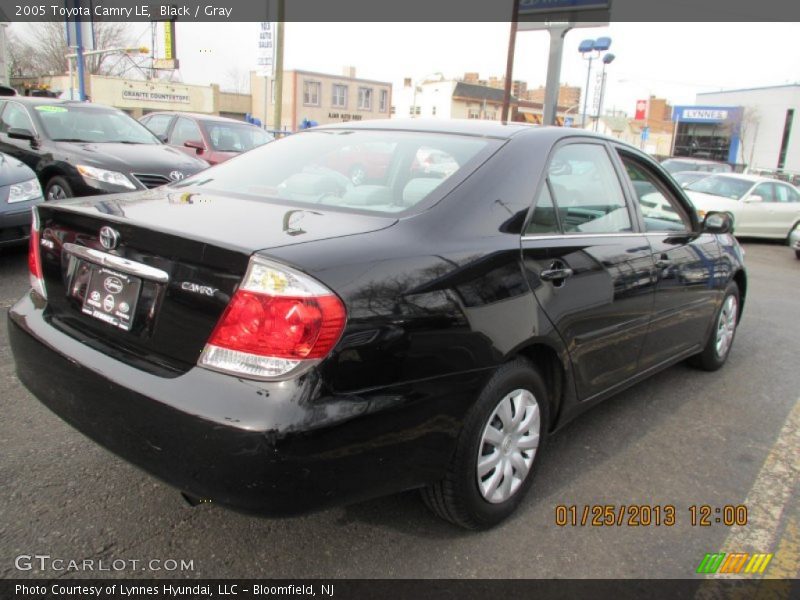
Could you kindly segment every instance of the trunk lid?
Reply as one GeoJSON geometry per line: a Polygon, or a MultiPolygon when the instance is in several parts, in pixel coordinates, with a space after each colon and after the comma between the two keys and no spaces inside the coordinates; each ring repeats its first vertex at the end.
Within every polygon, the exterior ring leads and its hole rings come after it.
{"type": "Polygon", "coordinates": [[[42,266],[48,299],[45,315],[53,325],[83,342],[128,363],[163,376],[176,376],[194,366],[212,331],[246,271],[250,257],[256,251],[278,247],[376,231],[396,223],[395,218],[304,208],[256,199],[165,188],[146,192],[88,198],[40,205],[42,266]],[[101,244],[100,229],[110,226],[119,238],[111,250],[101,244]]]}

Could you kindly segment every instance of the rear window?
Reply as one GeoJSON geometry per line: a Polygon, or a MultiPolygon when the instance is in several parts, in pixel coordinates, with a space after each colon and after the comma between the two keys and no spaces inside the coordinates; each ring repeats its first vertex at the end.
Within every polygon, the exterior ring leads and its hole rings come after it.
{"type": "Polygon", "coordinates": [[[454,135],[388,131],[328,130],[320,129],[289,136],[265,145],[174,185],[181,188],[191,186],[214,191],[296,203],[382,213],[399,213],[423,206],[440,191],[463,179],[502,144],[501,140],[454,135]]]}

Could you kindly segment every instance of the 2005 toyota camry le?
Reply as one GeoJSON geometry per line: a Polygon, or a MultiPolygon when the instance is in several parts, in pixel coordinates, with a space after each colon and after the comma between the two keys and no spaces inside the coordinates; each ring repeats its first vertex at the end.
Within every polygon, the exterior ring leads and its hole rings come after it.
{"type": "Polygon", "coordinates": [[[419,487],[437,515],[467,528],[485,528],[500,522],[518,506],[529,487],[547,437],[570,419],[616,392],[685,358],[707,371],[722,367],[730,351],[748,287],[742,255],[725,214],[710,213],[701,224],[683,191],[658,164],[634,147],[578,130],[485,122],[395,120],[320,127],[284,138],[174,184],[141,192],[45,203],[34,211],[29,260],[32,289],[9,312],[10,339],[20,381],[53,412],[95,441],[194,498],[264,515],[289,515],[419,487]],[[341,170],[341,157],[370,155],[386,166],[355,184],[341,170]],[[428,169],[425,156],[441,156],[452,168],[428,169]]]}

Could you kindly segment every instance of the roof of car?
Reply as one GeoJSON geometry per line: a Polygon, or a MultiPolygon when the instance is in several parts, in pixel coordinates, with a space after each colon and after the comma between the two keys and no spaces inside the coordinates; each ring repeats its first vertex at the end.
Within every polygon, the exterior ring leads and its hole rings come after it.
{"type": "Polygon", "coordinates": [[[549,129],[544,127],[515,122],[506,122],[472,119],[431,119],[427,118],[413,119],[396,119],[392,118],[356,122],[352,121],[321,126],[310,129],[358,129],[407,131],[437,133],[444,133],[501,138],[509,138],[518,133],[528,131],[549,129]]]}
{"type": "Polygon", "coordinates": [[[33,96],[22,96],[18,95],[7,99],[24,104],[35,105],[73,105],[85,107],[92,109],[120,110],[113,106],[85,101],[60,99],[56,98],[33,96]]]}
{"type": "Polygon", "coordinates": [[[246,121],[225,117],[217,115],[200,113],[179,111],[152,111],[143,116],[150,116],[160,114],[183,116],[205,121],[212,121],[229,122],[250,125],[246,121]]]}
{"type": "Polygon", "coordinates": [[[733,178],[738,179],[743,181],[747,181],[755,183],[760,182],[774,182],[778,180],[774,180],[776,179],[755,175],[729,172],[719,172],[715,173],[707,173],[707,175],[712,176],[723,176],[729,178],[733,178]]]}

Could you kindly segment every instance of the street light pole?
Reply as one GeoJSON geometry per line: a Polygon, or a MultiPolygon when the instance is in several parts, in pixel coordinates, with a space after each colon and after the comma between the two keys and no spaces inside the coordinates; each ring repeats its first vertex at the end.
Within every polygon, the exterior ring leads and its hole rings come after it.
{"type": "Polygon", "coordinates": [[[594,123],[594,131],[598,131],[599,124],[599,120],[602,114],[604,97],[606,86],[606,66],[612,63],[615,59],[615,55],[611,53],[607,53],[603,58],[602,62],[603,62],[601,81],[600,96],[598,104],[598,113],[594,123]]]}

